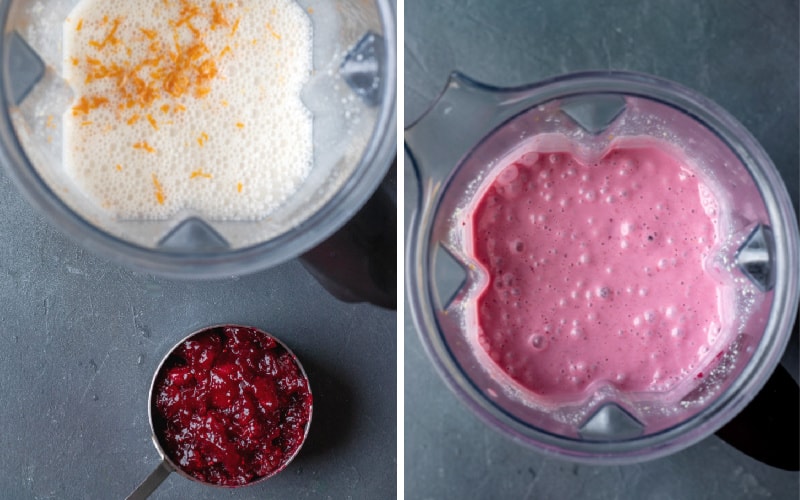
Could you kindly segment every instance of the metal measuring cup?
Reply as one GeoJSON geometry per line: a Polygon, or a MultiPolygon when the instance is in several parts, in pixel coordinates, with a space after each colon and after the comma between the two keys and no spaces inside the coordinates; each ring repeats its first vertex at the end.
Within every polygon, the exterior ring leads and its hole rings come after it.
{"type": "Polygon", "coordinates": [[[137,487],[126,499],[131,500],[145,499],[173,472],[193,481],[216,488],[229,489],[254,485],[272,477],[286,468],[299,452],[307,438],[313,414],[313,398],[307,374],[296,355],[281,341],[272,335],[253,327],[238,325],[223,324],[204,327],[191,333],[175,344],[162,359],[155,371],[150,387],[148,398],[148,416],[153,443],[162,459],[161,463],[137,487]],[[158,395],[156,387],[166,363],[170,360],[177,349],[189,340],[212,331],[226,327],[244,328],[254,331],[259,335],[273,340],[291,356],[300,373],[305,381],[309,396],[312,396],[312,402],[309,408],[308,420],[305,425],[303,436],[298,446],[291,455],[284,457],[280,466],[274,469],[270,474],[259,477],[252,481],[245,484],[230,486],[203,481],[185,472],[170,456],[163,447],[156,430],[154,410],[155,406],[155,399],[158,395]]]}

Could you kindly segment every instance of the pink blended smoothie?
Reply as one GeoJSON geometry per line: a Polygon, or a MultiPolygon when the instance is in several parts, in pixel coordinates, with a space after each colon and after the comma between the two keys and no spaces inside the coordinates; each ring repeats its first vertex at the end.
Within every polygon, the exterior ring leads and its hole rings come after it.
{"type": "Polygon", "coordinates": [[[466,221],[471,256],[484,268],[489,280],[477,296],[478,342],[495,364],[513,380],[545,401],[577,401],[589,394],[593,384],[605,383],[627,393],[668,391],[683,379],[703,377],[701,370],[720,334],[722,293],[719,282],[706,272],[706,261],[717,239],[717,203],[709,188],[681,157],[662,143],[651,140],[624,147],[618,142],[597,163],[584,163],[570,153],[526,153],[501,169],[475,203],[466,221]]]}

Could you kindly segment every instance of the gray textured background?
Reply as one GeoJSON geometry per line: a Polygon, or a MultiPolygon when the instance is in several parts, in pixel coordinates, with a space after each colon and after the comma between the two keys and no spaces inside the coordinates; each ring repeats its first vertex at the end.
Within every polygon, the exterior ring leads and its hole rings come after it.
{"type": "MultiPolygon", "coordinates": [[[[692,1],[643,0],[581,1],[538,0],[524,1],[405,0],[405,124],[412,123],[438,95],[451,71],[456,69],[480,81],[502,86],[521,85],[562,73],[593,69],[621,69],[645,72],[674,80],[710,97],[740,120],[759,140],[783,174],[796,208],[798,201],[798,2],[791,0],[752,2],[738,0],[692,1]]],[[[713,436],[682,452],[660,460],[627,467],[591,467],[547,459],[510,441],[478,420],[445,388],[425,354],[406,310],[405,339],[405,489],[407,499],[481,498],[686,500],[767,498],[793,500],[800,498],[800,476],[753,461],[713,436]]],[[[406,221],[415,198],[414,177],[406,161],[406,221]]],[[[797,376],[797,341],[795,337],[783,362],[797,376]]]]}
{"type": "Polygon", "coordinates": [[[0,172],[0,230],[5,242],[0,248],[0,305],[2,314],[0,364],[0,424],[0,499],[124,498],[158,463],[159,458],[151,441],[147,413],[149,384],[160,358],[185,335],[204,325],[231,322],[259,327],[283,339],[296,353],[308,372],[315,398],[314,416],[308,440],[295,461],[281,474],[259,485],[230,492],[203,486],[172,474],[153,498],[393,498],[396,490],[396,313],[365,305],[347,305],[332,298],[294,261],[251,276],[199,283],[166,280],[130,271],[85,252],[53,229],[27,205],[4,175],[0,172]]]}
{"type": "Polygon", "coordinates": [[[0,499],[124,498],[160,461],[151,440],[147,414],[149,386],[156,366],[173,345],[189,333],[208,324],[233,323],[256,326],[282,339],[298,356],[306,369],[314,396],[314,414],[308,440],[295,461],[282,473],[259,485],[230,491],[208,487],[172,474],[153,498],[369,498],[393,498],[396,494],[396,313],[368,305],[350,305],[335,300],[295,261],[253,275],[206,282],[173,281],[131,271],[86,252],[58,232],[27,205],[0,168],[0,304],[0,398],[0,499]]]}
{"type": "Polygon", "coordinates": [[[347,305],[332,298],[294,261],[254,275],[210,282],[180,282],[132,272],[84,251],[57,232],[25,203],[4,174],[0,172],[0,232],[5,242],[0,248],[0,338],[4,344],[0,354],[0,424],[0,499],[123,498],[160,462],[151,440],[147,414],[149,386],[156,366],[173,344],[197,328],[211,324],[231,322],[259,327],[286,341],[305,365],[315,398],[313,422],[307,442],[294,462],[281,474],[257,486],[230,491],[209,488],[172,474],[153,498],[394,498],[396,487],[396,314],[370,305],[347,305]]]}

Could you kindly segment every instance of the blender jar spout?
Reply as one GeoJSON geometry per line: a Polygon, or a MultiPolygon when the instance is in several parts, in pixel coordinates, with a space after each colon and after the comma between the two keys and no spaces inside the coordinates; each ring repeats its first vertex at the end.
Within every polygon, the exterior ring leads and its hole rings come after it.
{"type": "Polygon", "coordinates": [[[405,130],[405,145],[421,183],[436,188],[481,138],[508,118],[527,107],[538,85],[515,88],[499,88],[479,82],[459,72],[453,72],[441,93],[424,114],[405,130]]]}
{"type": "MultiPolygon", "coordinates": [[[[450,173],[489,133],[517,115],[544,101],[543,97],[557,89],[564,77],[558,77],[533,84],[516,87],[497,87],[477,81],[459,72],[452,72],[442,91],[426,112],[405,130],[405,145],[421,187],[422,194],[426,196],[436,193],[450,173]]],[[[591,159],[602,154],[610,140],[603,134],[626,109],[626,101],[622,96],[601,92],[589,95],[582,94],[579,88],[572,88],[574,95],[563,97],[562,101],[554,105],[544,105],[534,119],[548,120],[560,116],[570,121],[589,147],[578,153],[591,159]]],[[[524,139],[527,131],[520,129],[520,139],[524,139]]]]}

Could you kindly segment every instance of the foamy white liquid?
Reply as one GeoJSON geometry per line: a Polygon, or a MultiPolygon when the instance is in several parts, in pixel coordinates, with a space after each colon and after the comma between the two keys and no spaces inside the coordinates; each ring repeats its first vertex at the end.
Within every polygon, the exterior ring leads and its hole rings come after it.
{"type": "MultiPolygon", "coordinates": [[[[229,25],[212,28],[207,13],[211,12],[211,1],[147,0],[83,0],[73,10],[64,25],[64,73],[77,98],[64,115],[63,159],[66,171],[97,204],[122,218],[166,218],[185,208],[212,219],[250,220],[264,217],[294,193],[308,175],[312,162],[312,116],[300,100],[300,92],[312,69],[312,30],[310,20],[301,7],[291,0],[238,0],[234,2],[218,2],[229,25]],[[88,57],[101,60],[105,64],[143,61],[154,56],[149,47],[155,41],[144,34],[146,29],[166,46],[174,46],[172,21],[181,18],[180,10],[187,5],[195,5],[207,14],[191,19],[215,63],[219,74],[207,85],[211,93],[196,98],[193,87],[179,98],[164,92],[151,106],[120,109],[115,79],[109,78],[86,83],[88,57]],[[106,96],[110,102],[77,117],[72,110],[82,96],[106,96]],[[98,49],[89,43],[106,39],[116,18],[121,20],[114,36],[122,43],[98,49]],[[146,142],[153,152],[133,147],[146,142]],[[140,118],[133,125],[126,122],[136,113],[140,118]],[[150,114],[158,129],[146,117],[150,114]],[[170,106],[166,113],[160,108],[170,106]]],[[[185,24],[178,29],[179,43],[185,48],[195,41],[185,24]]],[[[146,67],[138,73],[144,77],[150,72],[146,67]]]]}

